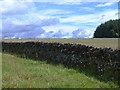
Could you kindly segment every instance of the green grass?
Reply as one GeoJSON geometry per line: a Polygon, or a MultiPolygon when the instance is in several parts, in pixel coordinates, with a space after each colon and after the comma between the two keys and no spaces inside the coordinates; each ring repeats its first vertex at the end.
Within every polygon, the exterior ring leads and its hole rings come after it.
{"type": "Polygon", "coordinates": [[[102,82],[92,77],[89,77],[85,75],[82,73],[75,71],[76,70],[66,68],[61,65],[55,65],[47,64],[46,62],[40,61],[36,61],[28,59],[20,58],[19,57],[3,53],[2,58],[2,69],[3,73],[2,74],[2,83],[3,81],[2,87],[5,88],[16,88],[14,87],[23,88],[113,88],[118,87],[117,85],[112,82],[106,82],[108,83],[102,82]]]}
{"type": "Polygon", "coordinates": [[[2,89],[2,56],[0,52],[0,90],[2,89]]]}
{"type": "Polygon", "coordinates": [[[63,39],[56,38],[50,39],[52,38],[48,39],[50,38],[42,38],[44,39],[41,38],[39,39],[4,39],[1,41],[12,42],[24,42],[29,41],[36,42],[37,41],[42,42],[40,41],[45,42],[52,42],[67,43],[80,44],[85,45],[97,47],[103,47],[101,48],[108,47],[115,49],[118,49],[118,38],[78,38],[80,39],[75,38],[63,39]]]}

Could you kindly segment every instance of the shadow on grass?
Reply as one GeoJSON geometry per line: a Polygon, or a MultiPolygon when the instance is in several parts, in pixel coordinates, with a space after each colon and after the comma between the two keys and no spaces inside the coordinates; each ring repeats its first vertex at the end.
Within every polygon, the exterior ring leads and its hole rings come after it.
{"type": "MultiPolygon", "coordinates": [[[[119,86],[120,89],[120,82],[118,77],[118,80],[114,80],[113,78],[108,77],[104,75],[100,76],[102,75],[100,73],[96,74],[95,74],[93,70],[89,69],[91,68],[89,66],[88,69],[83,68],[85,67],[82,68],[74,67],[62,64],[63,63],[58,63],[48,62],[46,63],[51,64],[55,66],[56,66],[60,64],[64,66],[64,67],[69,69],[73,69],[78,72],[81,73],[82,73],[89,77],[92,77],[102,82],[106,82],[105,83],[109,82],[113,82],[119,86]]],[[[87,67],[86,66],[86,68],[87,68],[87,67]]]]}

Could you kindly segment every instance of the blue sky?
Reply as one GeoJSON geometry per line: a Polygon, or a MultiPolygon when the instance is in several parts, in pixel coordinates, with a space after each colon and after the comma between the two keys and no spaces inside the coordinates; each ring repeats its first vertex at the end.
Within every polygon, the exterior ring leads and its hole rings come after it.
{"type": "Polygon", "coordinates": [[[1,33],[0,34],[0,38],[92,38],[95,30],[97,26],[111,19],[117,19],[118,17],[118,0],[105,0],[107,1],[104,0],[104,2],[101,0],[101,2],[96,0],[91,0],[91,2],[88,0],[84,1],[86,0],[0,0],[0,10],[1,16],[0,23],[1,21],[0,28],[1,33]]]}

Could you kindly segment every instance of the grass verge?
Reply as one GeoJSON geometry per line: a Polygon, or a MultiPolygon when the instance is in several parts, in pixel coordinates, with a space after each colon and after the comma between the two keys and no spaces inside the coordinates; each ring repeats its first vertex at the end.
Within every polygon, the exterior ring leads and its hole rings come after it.
{"type": "Polygon", "coordinates": [[[28,59],[20,58],[16,56],[8,54],[4,54],[3,52],[2,57],[2,78],[2,87],[5,88],[117,88],[118,86],[112,82],[106,82],[108,83],[102,82],[92,77],[89,77],[72,69],[70,69],[66,68],[61,65],[57,65],[55,66],[42,61],[36,61],[28,59]]]}

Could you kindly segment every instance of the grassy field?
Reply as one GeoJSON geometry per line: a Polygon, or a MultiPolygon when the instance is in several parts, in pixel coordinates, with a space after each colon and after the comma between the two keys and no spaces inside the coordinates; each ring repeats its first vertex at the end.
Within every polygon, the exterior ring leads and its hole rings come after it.
{"type": "Polygon", "coordinates": [[[2,56],[0,52],[0,90],[2,89],[2,56]]]}
{"type": "Polygon", "coordinates": [[[118,87],[117,85],[112,82],[106,82],[108,83],[102,82],[92,77],[86,76],[85,74],[75,71],[76,70],[66,68],[61,65],[56,65],[47,64],[46,62],[40,61],[36,61],[28,59],[20,58],[19,57],[8,54],[4,54],[3,52],[2,57],[2,71],[3,71],[2,75],[3,79],[2,77],[3,85],[2,83],[3,88],[13,88],[17,87],[22,88],[113,88],[118,87]]]}
{"type": "Polygon", "coordinates": [[[1,41],[10,42],[24,42],[28,41],[37,42],[35,41],[42,42],[40,41],[45,42],[53,42],[66,43],[81,44],[90,46],[99,47],[103,47],[101,48],[108,47],[115,49],[118,49],[118,45],[119,41],[118,38],[82,38],[76,39],[78,38],[74,39],[76,38],[64,39],[60,39],[56,38],[52,39],[47,38],[41,39],[43,38],[39,39],[4,39],[1,41]]]}

